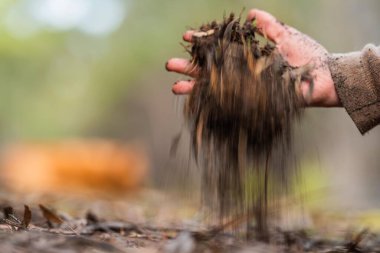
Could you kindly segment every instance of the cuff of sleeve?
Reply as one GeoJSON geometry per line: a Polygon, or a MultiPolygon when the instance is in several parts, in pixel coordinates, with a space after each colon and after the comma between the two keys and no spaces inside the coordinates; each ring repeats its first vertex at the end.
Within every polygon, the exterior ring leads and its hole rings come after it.
{"type": "Polygon", "coordinates": [[[373,81],[371,76],[368,72],[368,61],[364,60],[362,52],[353,52],[355,53],[343,54],[335,54],[330,57],[329,62],[329,66],[335,86],[338,96],[342,104],[354,122],[361,133],[364,134],[379,123],[380,113],[380,103],[378,100],[376,92],[373,89],[373,81]]]}
{"type": "Polygon", "coordinates": [[[380,102],[376,102],[378,103],[371,104],[364,107],[349,114],[355,123],[362,135],[363,134],[364,134],[379,124],[380,124],[380,102]]]}

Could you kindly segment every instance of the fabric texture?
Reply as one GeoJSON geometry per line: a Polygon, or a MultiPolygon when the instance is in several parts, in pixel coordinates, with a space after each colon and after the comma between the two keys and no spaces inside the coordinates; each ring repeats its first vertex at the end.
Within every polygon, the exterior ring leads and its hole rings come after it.
{"type": "Polygon", "coordinates": [[[356,125],[361,133],[364,134],[380,123],[380,47],[376,47],[373,45],[368,45],[360,52],[356,52],[345,54],[333,54],[329,60],[329,66],[338,96],[341,102],[356,125]]]}

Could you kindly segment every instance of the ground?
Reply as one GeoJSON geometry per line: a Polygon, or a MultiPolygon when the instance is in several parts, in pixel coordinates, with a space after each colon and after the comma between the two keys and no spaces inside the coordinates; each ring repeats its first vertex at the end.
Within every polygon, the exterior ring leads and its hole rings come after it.
{"type": "Polygon", "coordinates": [[[50,252],[54,253],[95,252],[159,252],[180,253],[203,252],[332,252],[380,252],[380,236],[365,229],[352,228],[340,225],[348,222],[335,215],[321,218],[321,214],[312,216],[321,224],[314,229],[307,229],[295,228],[288,230],[278,227],[272,227],[270,234],[270,242],[259,241],[252,226],[249,240],[245,233],[228,230],[224,231],[216,227],[202,226],[200,220],[196,218],[197,208],[195,202],[187,200],[180,200],[152,190],[137,193],[132,197],[105,198],[98,196],[87,197],[79,196],[59,196],[55,195],[45,196],[11,194],[3,192],[0,199],[0,204],[2,208],[0,231],[0,252],[50,252]],[[343,229],[337,232],[328,227],[339,228],[343,229]],[[332,219],[331,223],[327,224],[327,219],[332,219]]]}

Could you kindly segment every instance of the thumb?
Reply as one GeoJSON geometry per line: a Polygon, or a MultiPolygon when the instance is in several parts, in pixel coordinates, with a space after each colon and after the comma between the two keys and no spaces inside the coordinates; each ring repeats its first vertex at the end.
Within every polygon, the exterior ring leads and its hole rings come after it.
{"type": "Polygon", "coordinates": [[[267,12],[261,10],[255,9],[251,9],[253,10],[250,10],[247,17],[247,21],[252,21],[256,20],[256,25],[259,31],[258,32],[269,39],[277,44],[282,42],[289,34],[289,27],[280,22],[273,16],[267,12]]]}

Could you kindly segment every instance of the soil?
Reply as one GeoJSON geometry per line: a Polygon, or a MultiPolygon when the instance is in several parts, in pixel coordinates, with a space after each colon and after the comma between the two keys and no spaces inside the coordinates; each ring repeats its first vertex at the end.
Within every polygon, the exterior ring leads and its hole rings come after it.
{"type": "Polygon", "coordinates": [[[291,149],[293,127],[296,121],[301,117],[303,101],[297,91],[303,80],[312,81],[309,67],[293,68],[284,60],[275,47],[268,42],[260,42],[256,28],[253,22],[240,23],[240,19],[232,14],[221,22],[214,21],[200,27],[194,35],[188,50],[192,58],[192,69],[197,75],[194,87],[185,104],[184,113],[191,133],[193,153],[203,172],[203,203],[215,213],[222,224],[236,217],[246,215],[248,224],[254,218],[256,227],[264,240],[268,240],[268,214],[274,211],[267,208],[277,206],[275,202],[285,193],[293,166],[289,164],[293,157],[291,149]]]}

